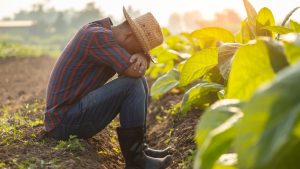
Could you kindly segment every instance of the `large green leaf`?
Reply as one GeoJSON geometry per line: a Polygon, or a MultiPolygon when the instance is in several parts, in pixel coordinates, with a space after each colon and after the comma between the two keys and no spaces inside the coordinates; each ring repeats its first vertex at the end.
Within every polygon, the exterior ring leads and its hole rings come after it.
{"type": "Polygon", "coordinates": [[[172,60],[169,61],[164,63],[158,63],[151,65],[149,69],[146,72],[146,74],[150,74],[150,77],[153,78],[153,79],[162,74],[164,74],[168,72],[174,68],[174,61],[172,60]]]}
{"type": "Polygon", "coordinates": [[[259,36],[263,36],[274,37],[274,33],[272,31],[261,29],[262,27],[267,26],[275,26],[275,21],[274,17],[272,13],[269,8],[264,7],[266,8],[262,8],[257,15],[256,20],[256,35],[259,36]]]}
{"type": "Polygon", "coordinates": [[[225,99],[217,102],[210,106],[205,112],[202,116],[197,126],[196,132],[196,136],[195,137],[197,145],[202,145],[210,132],[214,129],[216,128],[227,120],[235,114],[236,108],[237,108],[241,107],[242,103],[238,100],[234,99],[225,99]]]}
{"type": "Polygon", "coordinates": [[[178,52],[175,51],[167,48],[164,46],[162,45],[150,51],[151,55],[155,57],[156,57],[156,59],[157,63],[150,66],[151,67],[147,70],[146,74],[151,74],[149,75],[153,78],[156,78],[158,75],[167,73],[168,72],[174,68],[175,62],[180,60],[180,57],[178,56],[178,52]]]}
{"type": "Polygon", "coordinates": [[[196,106],[202,108],[215,101],[218,99],[217,92],[223,89],[223,86],[215,83],[202,82],[189,89],[184,95],[182,101],[181,107],[181,111],[184,115],[191,107],[192,106],[196,106]]]}
{"type": "Polygon", "coordinates": [[[214,169],[239,169],[237,167],[228,165],[216,164],[215,165],[213,168],[214,169]]]}
{"type": "Polygon", "coordinates": [[[280,34],[285,34],[293,32],[293,30],[282,26],[265,26],[260,29],[263,29],[267,30],[280,34]]]}
{"type": "Polygon", "coordinates": [[[243,42],[242,31],[240,31],[236,33],[235,36],[235,42],[243,44],[241,43],[245,43],[243,42]]]}
{"type": "Polygon", "coordinates": [[[151,88],[151,96],[156,97],[158,97],[164,94],[170,90],[175,87],[179,84],[179,72],[177,70],[173,69],[166,74],[158,78],[153,84],[151,88]]]}
{"type": "Polygon", "coordinates": [[[165,37],[165,42],[169,47],[169,48],[174,50],[181,51],[188,50],[190,46],[188,39],[187,40],[184,36],[178,35],[174,36],[170,36],[166,38],[165,37]]]}
{"type": "Polygon", "coordinates": [[[272,84],[258,90],[254,96],[242,107],[245,116],[238,125],[239,128],[235,145],[238,155],[240,168],[263,169],[298,169],[300,165],[299,157],[300,147],[300,136],[297,131],[300,124],[300,90],[299,86],[300,82],[300,63],[296,64],[280,72],[272,84]]]}
{"type": "Polygon", "coordinates": [[[296,32],[299,32],[300,34],[300,24],[295,21],[291,20],[290,21],[290,28],[296,32]]]}
{"type": "Polygon", "coordinates": [[[299,61],[300,61],[300,35],[295,33],[291,33],[293,34],[288,34],[282,37],[284,38],[282,38],[284,41],[285,53],[286,53],[289,63],[293,64],[299,61]]]}
{"type": "Polygon", "coordinates": [[[277,72],[286,67],[289,65],[287,58],[285,54],[283,44],[275,40],[269,39],[263,39],[267,47],[268,51],[269,58],[273,69],[276,73],[277,72]]]}
{"type": "Polygon", "coordinates": [[[163,34],[164,38],[165,38],[171,35],[170,31],[169,30],[167,27],[163,27],[161,30],[163,34]]]}
{"type": "Polygon", "coordinates": [[[223,100],[216,103],[209,108],[204,114],[198,124],[196,131],[196,140],[198,148],[194,165],[194,168],[209,169],[213,168],[214,165],[218,159],[230,146],[235,136],[236,130],[234,126],[237,121],[242,117],[242,113],[240,109],[241,103],[237,100],[223,100]]]}
{"type": "Polygon", "coordinates": [[[195,39],[194,37],[194,42],[201,48],[199,49],[213,48],[217,47],[217,45],[218,41],[214,38],[210,37],[202,36],[203,37],[199,37],[199,39],[195,39]]]}
{"type": "Polygon", "coordinates": [[[222,76],[223,75],[221,75],[219,70],[218,67],[215,67],[213,68],[206,73],[202,78],[201,80],[203,81],[216,83],[221,84],[225,83],[224,82],[224,80],[222,76]]]}
{"type": "Polygon", "coordinates": [[[275,75],[269,57],[268,50],[267,46],[264,41],[259,40],[254,44],[250,44],[240,47],[236,53],[232,65],[231,71],[229,76],[228,85],[228,89],[226,97],[229,98],[236,98],[246,100],[251,97],[256,89],[262,84],[273,79],[275,75]]]}
{"type": "Polygon", "coordinates": [[[242,21],[241,24],[241,30],[237,37],[237,42],[242,43],[244,44],[253,39],[255,39],[255,35],[254,32],[251,31],[249,26],[248,21],[242,21]]]}
{"type": "Polygon", "coordinates": [[[285,50],[285,52],[288,58],[289,63],[292,64],[296,63],[296,62],[300,61],[300,46],[297,45],[293,43],[288,42],[284,42],[285,50]]]}
{"type": "Polygon", "coordinates": [[[184,86],[187,85],[196,79],[200,78],[202,76],[211,69],[217,65],[218,61],[218,49],[216,48],[210,48],[208,49],[204,49],[199,52],[196,53],[188,59],[187,60],[182,69],[180,79],[180,85],[184,86]]]}
{"type": "Polygon", "coordinates": [[[249,27],[250,32],[255,35],[256,29],[256,19],[257,13],[255,9],[252,5],[248,0],[243,0],[244,4],[247,14],[247,23],[249,27]]]}
{"type": "Polygon", "coordinates": [[[162,46],[158,46],[160,47],[155,48],[152,50],[151,51],[151,55],[156,57],[157,58],[157,62],[160,63],[165,63],[171,60],[177,59],[178,57],[177,53],[170,49],[168,49],[162,46]]]}
{"type": "Polygon", "coordinates": [[[238,48],[242,45],[241,44],[235,43],[226,43],[219,47],[218,54],[218,68],[220,72],[224,79],[228,80],[229,75],[231,67],[232,61],[233,61],[233,57],[238,48]]]}
{"type": "Polygon", "coordinates": [[[194,31],[191,35],[194,37],[201,39],[206,38],[212,38],[220,41],[227,42],[234,42],[235,40],[234,36],[230,31],[223,28],[215,27],[207,27],[199,30],[194,31]]]}

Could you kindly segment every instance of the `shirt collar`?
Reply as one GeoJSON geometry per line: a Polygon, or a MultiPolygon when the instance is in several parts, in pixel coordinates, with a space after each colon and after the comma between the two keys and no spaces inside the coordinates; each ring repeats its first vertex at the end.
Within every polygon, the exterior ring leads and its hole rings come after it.
{"type": "Polygon", "coordinates": [[[106,17],[108,18],[104,18],[102,21],[102,23],[103,27],[104,27],[111,30],[111,27],[113,24],[110,18],[111,17],[106,17]]]}

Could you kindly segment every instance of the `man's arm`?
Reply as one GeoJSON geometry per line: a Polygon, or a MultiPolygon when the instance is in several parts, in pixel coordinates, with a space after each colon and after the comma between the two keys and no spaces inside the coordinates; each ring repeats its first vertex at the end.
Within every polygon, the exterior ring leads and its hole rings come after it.
{"type": "Polygon", "coordinates": [[[136,78],[144,76],[145,72],[149,66],[150,62],[150,57],[144,54],[135,54],[131,56],[130,61],[132,63],[122,74],[122,75],[136,78]]]}
{"type": "Polygon", "coordinates": [[[145,73],[145,72],[140,73],[139,71],[134,70],[134,68],[133,64],[131,65],[126,69],[122,75],[130,77],[138,78],[143,76],[145,73]]]}
{"type": "Polygon", "coordinates": [[[146,54],[139,53],[139,54],[130,55],[125,49],[120,47],[115,41],[111,33],[113,32],[98,28],[96,32],[93,32],[93,38],[89,46],[89,51],[90,55],[94,58],[96,62],[106,65],[114,70],[120,75],[132,77],[140,77],[144,75],[146,70],[149,66],[150,56],[146,54]]]}

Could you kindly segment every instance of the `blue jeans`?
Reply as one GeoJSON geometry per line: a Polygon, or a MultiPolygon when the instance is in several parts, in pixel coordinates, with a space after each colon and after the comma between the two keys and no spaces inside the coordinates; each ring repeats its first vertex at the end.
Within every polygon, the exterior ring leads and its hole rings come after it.
{"type": "Polygon", "coordinates": [[[148,86],[145,77],[137,78],[132,78],[122,76],[89,93],[78,101],[66,114],[60,124],[50,132],[53,138],[65,140],[68,139],[70,135],[76,135],[80,138],[87,138],[91,137],[99,132],[103,129],[119,114],[120,120],[120,124],[122,128],[143,127],[145,124],[148,102],[148,86]]]}

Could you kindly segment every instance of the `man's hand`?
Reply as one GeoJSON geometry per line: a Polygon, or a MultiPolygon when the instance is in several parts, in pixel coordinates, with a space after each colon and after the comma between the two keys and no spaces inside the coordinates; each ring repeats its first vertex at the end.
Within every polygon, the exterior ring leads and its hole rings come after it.
{"type": "Polygon", "coordinates": [[[147,68],[149,63],[147,62],[149,62],[146,57],[145,54],[139,53],[135,54],[133,54],[130,59],[130,61],[132,64],[134,70],[140,72],[138,73],[143,73],[145,72],[147,68]]]}
{"type": "Polygon", "coordinates": [[[140,54],[135,54],[131,56],[130,61],[132,64],[124,71],[122,75],[131,77],[135,77],[136,78],[144,76],[145,72],[148,67],[150,62],[150,58],[144,54],[138,53],[140,54]]]}

